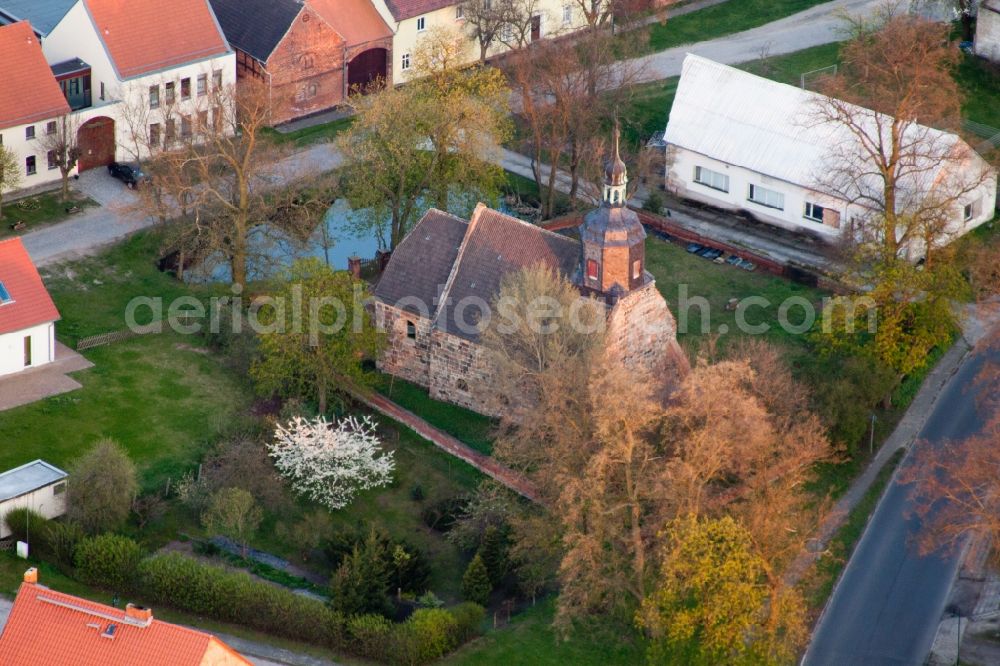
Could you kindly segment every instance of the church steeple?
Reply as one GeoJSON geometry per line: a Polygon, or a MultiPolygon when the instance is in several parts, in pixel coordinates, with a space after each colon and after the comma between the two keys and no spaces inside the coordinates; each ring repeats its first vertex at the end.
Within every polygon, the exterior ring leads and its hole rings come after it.
{"type": "Polygon", "coordinates": [[[646,284],[647,278],[644,259],[644,243],[646,234],[636,212],[626,206],[628,177],[626,166],[620,155],[620,133],[616,122],[612,155],[606,164],[604,176],[603,200],[600,206],[586,215],[580,231],[582,246],[580,274],[580,285],[589,290],[616,298],[646,284]]]}
{"type": "Polygon", "coordinates": [[[624,206],[626,202],[628,178],[626,165],[620,156],[620,130],[616,119],[613,142],[613,157],[608,162],[605,169],[605,176],[603,200],[604,204],[612,206],[624,206]]]}

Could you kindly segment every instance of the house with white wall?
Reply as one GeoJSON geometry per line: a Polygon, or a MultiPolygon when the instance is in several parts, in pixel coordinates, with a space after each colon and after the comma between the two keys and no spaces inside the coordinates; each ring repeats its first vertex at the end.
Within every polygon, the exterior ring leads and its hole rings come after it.
{"type": "Polygon", "coordinates": [[[211,114],[225,112],[204,106],[212,89],[236,85],[235,56],[223,34],[208,0],[128,0],[0,0],[0,22],[28,20],[34,24],[46,59],[57,77],[65,77],[67,98],[72,97],[81,153],[79,171],[105,165],[114,160],[137,160],[147,156],[150,144],[164,145],[190,131],[199,122],[211,122],[211,114]]]}
{"type": "MultiPolygon", "coordinates": [[[[479,44],[472,36],[466,23],[463,3],[455,0],[372,0],[373,4],[393,31],[392,51],[394,62],[391,68],[393,84],[405,83],[412,74],[414,53],[420,40],[433,28],[443,28],[468,36],[468,47],[463,59],[471,63],[478,59],[480,54],[479,44]]],[[[580,29],[587,25],[585,16],[576,0],[537,0],[531,3],[530,41],[563,35],[580,29]]],[[[498,39],[489,47],[488,58],[508,51],[516,33],[511,33],[504,39],[498,39]]]]}
{"type": "MultiPolygon", "coordinates": [[[[683,64],[681,77],[664,136],[667,151],[666,188],[677,196],[741,213],[763,222],[833,241],[838,239],[850,222],[868,219],[872,212],[871,200],[859,195],[849,199],[829,194],[834,190],[826,184],[830,173],[841,167],[846,157],[859,161],[868,159],[857,147],[856,138],[845,126],[818,120],[816,109],[822,95],[770,80],[689,53],[683,64]]],[[[997,172],[958,136],[913,124],[906,129],[933,142],[942,159],[912,168],[900,183],[900,203],[923,201],[945,191],[960,193],[947,228],[950,237],[958,236],[993,218],[996,208],[997,172]]],[[[867,183],[868,193],[881,191],[877,183],[867,183]]],[[[869,118],[875,112],[858,108],[869,118]]]]}
{"type": "Polygon", "coordinates": [[[978,9],[974,47],[974,52],[979,56],[1000,64],[1000,0],[982,0],[978,9]]]}
{"type": "Polygon", "coordinates": [[[0,62],[4,63],[3,72],[0,76],[0,143],[16,156],[21,169],[20,188],[31,188],[60,180],[61,174],[49,158],[48,149],[43,145],[46,134],[55,133],[57,120],[69,112],[70,108],[46,62],[40,43],[31,25],[26,22],[19,22],[0,27],[0,62]]]}
{"type": "Polygon", "coordinates": [[[6,523],[6,516],[10,511],[21,508],[28,508],[48,519],[60,517],[65,513],[66,507],[65,498],[66,472],[42,460],[38,459],[0,474],[0,539],[9,537],[11,532],[6,523]]]}
{"type": "Polygon", "coordinates": [[[20,238],[0,240],[0,377],[50,363],[55,359],[55,322],[61,318],[56,308],[20,238]]]}

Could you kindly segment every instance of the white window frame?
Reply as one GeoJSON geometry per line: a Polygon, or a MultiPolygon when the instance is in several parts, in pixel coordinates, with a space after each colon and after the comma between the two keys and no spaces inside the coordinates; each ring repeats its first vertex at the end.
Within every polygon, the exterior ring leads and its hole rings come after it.
{"type": "Polygon", "coordinates": [[[426,29],[426,16],[421,16],[416,19],[417,32],[424,32],[426,29]]]}
{"type": "Polygon", "coordinates": [[[694,179],[696,183],[715,190],[727,193],[729,192],[730,182],[729,175],[714,171],[705,167],[696,166],[694,179]]]}
{"type": "Polygon", "coordinates": [[[967,222],[973,219],[976,215],[975,208],[975,202],[970,202],[963,207],[963,221],[967,222]]]}
{"type": "Polygon", "coordinates": [[[785,198],[783,193],[750,183],[748,190],[748,200],[756,204],[769,208],[780,210],[784,210],[785,198]]]}
{"type": "Polygon", "coordinates": [[[573,17],[573,6],[566,3],[563,7],[562,19],[563,25],[568,25],[572,23],[573,17]]]}
{"type": "Polygon", "coordinates": [[[827,207],[808,201],[805,202],[803,217],[808,220],[815,222],[824,223],[824,218],[823,214],[827,207]],[[821,211],[818,218],[815,216],[815,212],[817,208],[821,211]]]}
{"type": "Polygon", "coordinates": [[[401,71],[408,71],[411,67],[411,54],[407,52],[401,55],[401,71]]]}
{"type": "Polygon", "coordinates": [[[464,20],[464,5],[460,4],[456,6],[456,20],[464,20]]]}

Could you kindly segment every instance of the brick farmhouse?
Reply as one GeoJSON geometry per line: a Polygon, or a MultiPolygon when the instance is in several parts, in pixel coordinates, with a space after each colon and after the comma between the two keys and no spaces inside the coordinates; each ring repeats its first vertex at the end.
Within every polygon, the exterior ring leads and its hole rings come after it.
{"type": "Polygon", "coordinates": [[[343,103],[352,89],[365,87],[376,80],[390,81],[392,32],[369,0],[210,0],[228,42],[236,52],[237,81],[260,80],[269,88],[273,106],[273,123],[279,124],[329,109],[343,103]]]}
{"type": "Polygon", "coordinates": [[[669,368],[681,369],[687,364],[678,345],[674,318],[645,265],[644,249],[646,234],[636,213],[626,206],[627,173],[617,153],[607,170],[602,205],[585,216],[579,230],[580,240],[549,231],[479,204],[468,221],[437,210],[429,210],[394,251],[375,290],[375,319],[387,335],[387,347],[379,361],[380,369],[429,389],[431,397],[489,414],[486,404],[492,373],[487,353],[480,344],[478,324],[483,309],[493,303],[505,275],[540,264],[571,281],[579,290],[582,298],[593,298],[604,306],[606,313],[606,349],[626,367],[661,372],[669,368]]]}

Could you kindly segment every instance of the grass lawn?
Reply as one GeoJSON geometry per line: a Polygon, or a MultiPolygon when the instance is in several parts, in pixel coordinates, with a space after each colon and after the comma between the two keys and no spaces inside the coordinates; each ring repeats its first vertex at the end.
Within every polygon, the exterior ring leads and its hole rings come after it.
{"type": "MultiPolygon", "coordinates": [[[[735,312],[726,309],[728,299],[754,296],[766,298],[770,306],[748,308],[745,323],[755,326],[762,324],[769,326],[766,338],[788,348],[798,362],[809,363],[806,336],[786,332],[778,326],[778,307],[785,299],[795,296],[817,304],[827,293],[761,271],[750,273],[728,265],[719,265],[686,252],[684,247],[651,236],[646,243],[647,268],[654,276],[678,323],[678,340],[690,352],[696,352],[714,334],[718,334],[718,343],[721,349],[749,335],[738,330],[735,312]],[[708,302],[707,317],[692,300],[703,298],[708,302]]],[[[788,314],[790,323],[799,323],[796,315],[797,308],[788,314]]]]}
{"type": "MultiPolygon", "coordinates": [[[[101,437],[111,437],[124,446],[138,465],[145,490],[163,488],[166,482],[196,468],[203,455],[224,430],[241,421],[253,400],[252,388],[217,354],[209,353],[200,337],[168,333],[134,339],[84,352],[96,366],[75,375],[84,388],[0,414],[0,441],[15,444],[0,449],[0,470],[40,457],[60,466],[68,464],[101,437]]],[[[425,552],[431,565],[432,589],[445,599],[458,600],[461,575],[465,566],[458,548],[424,525],[420,515],[428,504],[472,491],[483,477],[474,469],[442,452],[404,428],[385,423],[381,429],[387,446],[395,452],[397,472],[392,487],[363,492],[349,508],[332,514],[336,530],[377,523],[396,538],[405,539],[425,552]],[[411,500],[411,489],[420,484],[425,499],[411,500]]],[[[160,240],[155,232],[140,234],[98,256],[49,268],[44,278],[64,319],[56,327],[60,339],[71,346],[78,338],[124,328],[125,307],[134,296],[163,297],[165,304],[182,295],[206,296],[218,287],[190,287],[157,270],[155,263],[160,240]]],[[[173,502],[166,516],[134,535],[154,549],[186,532],[195,536],[204,533],[195,516],[173,502]]],[[[274,528],[279,520],[290,526],[317,505],[298,500],[286,515],[269,515],[252,545],[295,560],[294,546],[276,536],[274,528]]]]}
{"type": "Polygon", "coordinates": [[[964,116],[970,120],[1000,129],[1000,68],[992,66],[980,59],[967,54],[956,72],[956,78],[966,96],[963,108],[964,116]]]}
{"type": "Polygon", "coordinates": [[[477,451],[489,455],[492,451],[492,443],[491,430],[493,426],[492,420],[485,416],[464,408],[430,398],[427,390],[410,382],[381,373],[377,378],[376,390],[406,409],[420,415],[427,422],[462,441],[477,451]]]}
{"type": "Polygon", "coordinates": [[[829,0],[730,0],[723,3],[673,18],[668,15],[665,23],[650,25],[648,51],[655,52],[682,45],[715,38],[751,29],[791,15],[823,3],[829,0]]]}
{"type": "Polygon", "coordinates": [[[645,646],[634,632],[624,637],[610,627],[590,627],[576,631],[568,642],[560,640],[551,627],[555,607],[554,600],[546,600],[512,618],[510,625],[490,632],[439,662],[451,666],[484,666],[496,664],[534,666],[604,666],[608,664],[645,664],[645,646]]]}
{"type": "Polygon", "coordinates": [[[71,190],[69,202],[63,202],[58,191],[44,193],[12,201],[5,199],[0,217],[0,239],[22,235],[43,225],[61,221],[73,215],[65,210],[69,206],[75,206],[81,208],[97,206],[96,202],[81,194],[71,190]],[[26,226],[20,230],[14,231],[10,226],[18,222],[24,222],[26,226]]]}
{"type": "Polygon", "coordinates": [[[292,145],[298,147],[305,147],[316,143],[329,142],[353,124],[353,118],[348,117],[339,119],[323,124],[303,128],[287,133],[280,132],[271,128],[266,129],[265,134],[273,139],[276,143],[292,145]]]}
{"type": "MultiPolygon", "coordinates": [[[[174,333],[135,339],[84,353],[96,366],[74,375],[84,388],[5,412],[0,419],[0,440],[17,444],[0,449],[0,469],[6,469],[39,457],[59,466],[66,465],[102,437],[112,437],[128,450],[140,469],[144,486],[153,487],[187,469],[226,421],[235,417],[249,403],[243,381],[215,358],[197,348],[197,343],[174,333]]],[[[47,270],[46,283],[63,318],[56,328],[59,339],[71,347],[78,337],[124,328],[125,306],[133,296],[171,296],[183,294],[183,286],[157,271],[152,259],[155,240],[148,235],[136,237],[101,256],[47,270]]]]}

